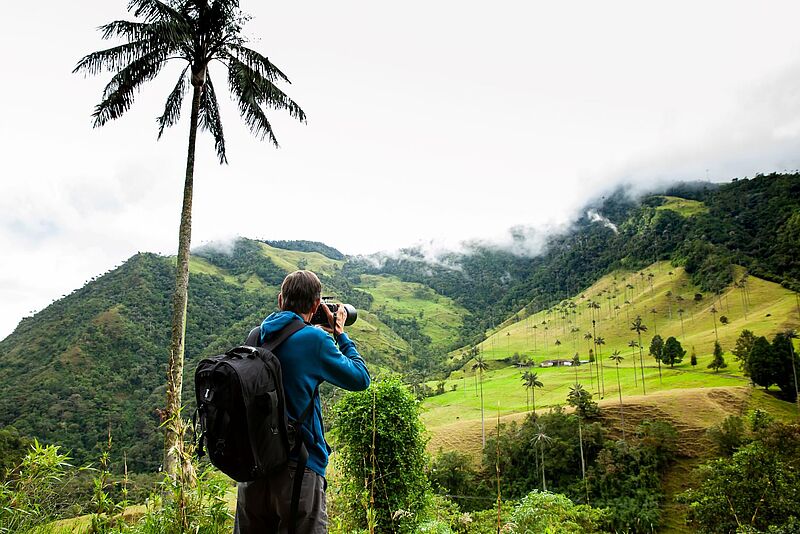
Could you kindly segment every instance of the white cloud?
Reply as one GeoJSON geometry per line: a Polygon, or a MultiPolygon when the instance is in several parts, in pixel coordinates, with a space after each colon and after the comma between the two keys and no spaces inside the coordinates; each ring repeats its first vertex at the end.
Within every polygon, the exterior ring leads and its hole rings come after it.
{"type": "MultiPolygon", "coordinates": [[[[226,96],[221,103],[231,165],[218,167],[207,134],[200,137],[195,185],[193,241],[198,244],[240,235],[272,239],[317,239],[352,254],[398,249],[421,241],[430,258],[468,242],[493,243],[521,254],[539,253],[549,231],[564,231],[588,201],[624,181],[644,190],[673,179],[724,179],[798,167],[800,158],[800,35],[794,27],[800,8],[796,2],[773,1],[768,9],[744,0],[655,4],[632,1],[560,3],[414,0],[396,5],[350,0],[338,3],[244,3],[253,18],[246,32],[295,82],[287,90],[310,116],[305,126],[277,114],[272,120],[283,147],[279,151],[250,137],[226,96]]],[[[125,1],[89,0],[81,3],[12,4],[0,21],[0,46],[11,51],[24,41],[27,52],[5,58],[0,141],[4,154],[0,193],[0,245],[8,254],[0,269],[0,337],[11,330],[19,318],[141,250],[169,253],[176,248],[187,125],[182,122],[157,143],[155,121],[178,72],[173,66],[143,90],[126,118],[94,131],[89,116],[108,78],[82,78],[69,73],[80,56],[103,45],[94,27],[124,15],[125,1]],[[20,21],[35,19],[42,38],[31,35],[20,21]]]]}

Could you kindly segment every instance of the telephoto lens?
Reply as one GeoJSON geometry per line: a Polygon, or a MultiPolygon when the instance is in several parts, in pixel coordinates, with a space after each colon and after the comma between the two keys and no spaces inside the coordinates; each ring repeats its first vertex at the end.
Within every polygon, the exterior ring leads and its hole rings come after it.
{"type": "MultiPolygon", "coordinates": [[[[338,311],[339,305],[328,301],[331,297],[323,297],[323,302],[312,317],[310,323],[316,325],[329,326],[328,318],[321,306],[327,306],[330,311],[335,315],[338,311]]],[[[352,304],[341,304],[345,309],[347,314],[345,322],[345,326],[350,326],[357,320],[357,310],[352,304]]]]}

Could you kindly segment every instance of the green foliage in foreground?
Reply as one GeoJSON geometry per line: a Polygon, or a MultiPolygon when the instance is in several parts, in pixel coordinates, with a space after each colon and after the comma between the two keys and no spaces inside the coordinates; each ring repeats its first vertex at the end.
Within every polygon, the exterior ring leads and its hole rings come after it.
{"type": "Polygon", "coordinates": [[[577,505],[563,495],[534,491],[525,496],[513,512],[510,531],[517,533],[588,534],[601,533],[605,532],[604,527],[608,521],[608,511],[593,508],[587,505],[577,505]]]}
{"type": "Polygon", "coordinates": [[[89,519],[58,520],[71,511],[75,496],[71,491],[71,484],[79,473],[87,470],[69,464],[70,457],[60,453],[58,446],[43,446],[35,441],[22,462],[11,471],[7,481],[0,485],[0,534],[21,533],[59,534],[63,532],[87,531],[92,533],[177,534],[188,532],[199,534],[220,534],[232,530],[232,517],[224,497],[229,487],[229,482],[214,469],[206,469],[198,476],[195,484],[190,487],[182,486],[167,476],[155,487],[147,500],[144,513],[139,519],[132,519],[124,516],[126,501],[115,501],[109,493],[108,453],[101,455],[100,470],[95,470],[93,504],[96,510],[89,519]]]}
{"type": "Polygon", "coordinates": [[[0,533],[26,532],[52,521],[65,506],[65,491],[68,474],[72,467],[69,463],[70,458],[64,454],[60,454],[57,446],[43,446],[36,440],[29,452],[0,487],[0,533]]]}
{"type": "Polygon", "coordinates": [[[699,487],[688,491],[679,498],[690,506],[688,518],[695,531],[705,534],[725,534],[733,532],[796,532],[800,517],[800,425],[785,425],[778,423],[763,425],[754,417],[754,436],[742,439],[743,444],[731,457],[714,460],[701,468],[702,481],[699,487]]]}
{"type": "MultiPolygon", "coordinates": [[[[605,429],[598,423],[587,424],[574,414],[567,414],[560,408],[538,417],[528,417],[522,425],[511,424],[501,430],[500,439],[489,439],[484,456],[484,471],[477,476],[484,479],[484,488],[490,488],[487,479],[493,480],[498,445],[501,451],[499,457],[501,494],[510,498],[522,498],[531,491],[543,487],[565,494],[577,503],[589,504],[609,510],[603,519],[609,527],[621,532],[648,533],[661,524],[661,507],[662,495],[660,475],[676,456],[677,433],[670,424],[662,422],[646,422],[640,425],[634,435],[629,435],[627,441],[613,441],[606,439],[605,429]],[[586,474],[583,478],[582,457],[586,474]],[[581,437],[583,450],[581,455],[581,437]]],[[[484,490],[482,497],[489,497],[490,491],[484,490]]],[[[463,474],[458,480],[471,478],[463,474]]],[[[439,477],[440,484],[447,480],[439,477]]]]}
{"type": "Polygon", "coordinates": [[[345,395],[333,408],[335,436],[343,470],[343,496],[347,526],[355,529],[375,525],[379,532],[414,532],[422,517],[428,484],[425,474],[425,448],[424,427],[420,420],[420,408],[412,393],[396,378],[392,377],[382,381],[374,382],[368,390],[345,395]]]}

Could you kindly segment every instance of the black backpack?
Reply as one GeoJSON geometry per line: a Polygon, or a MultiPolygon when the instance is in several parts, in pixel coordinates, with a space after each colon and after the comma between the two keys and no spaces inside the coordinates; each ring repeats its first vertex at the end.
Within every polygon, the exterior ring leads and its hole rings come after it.
{"type": "MultiPolygon", "coordinates": [[[[318,391],[314,392],[310,404],[297,420],[288,422],[280,362],[273,352],[283,341],[306,325],[301,320],[295,320],[278,332],[274,338],[257,348],[260,328],[253,329],[244,345],[233,348],[224,354],[204,359],[198,364],[195,374],[198,425],[196,430],[198,455],[203,456],[205,447],[212,464],[235,480],[243,482],[264,478],[287,464],[290,453],[297,458],[297,473],[303,473],[308,456],[302,426],[311,413],[318,391]]],[[[293,518],[296,514],[302,480],[301,476],[294,479],[291,508],[293,518]]]]}

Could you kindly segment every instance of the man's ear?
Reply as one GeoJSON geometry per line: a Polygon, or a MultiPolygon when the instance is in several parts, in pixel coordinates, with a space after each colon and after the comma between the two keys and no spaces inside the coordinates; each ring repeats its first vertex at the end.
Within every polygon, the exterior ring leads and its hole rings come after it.
{"type": "Polygon", "coordinates": [[[282,293],[279,293],[278,298],[278,306],[280,310],[283,310],[283,300],[282,293]]]}
{"type": "Polygon", "coordinates": [[[317,310],[321,303],[321,298],[320,300],[319,298],[315,300],[313,305],[312,306],[310,312],[312,315],[316,313],[317,310]]]}

